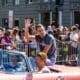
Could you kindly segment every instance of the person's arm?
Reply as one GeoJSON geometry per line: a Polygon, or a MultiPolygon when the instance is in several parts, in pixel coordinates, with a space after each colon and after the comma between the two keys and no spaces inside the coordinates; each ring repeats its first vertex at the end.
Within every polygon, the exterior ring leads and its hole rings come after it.
{"type": "Polygon", "coordinates": [[[11,48],[12,50],[15,49],[17,44],[13,41],[12,42],[12,47],[11,48]]]}
{"type": "Polygon", "coordinates": [[[51,48],[53,44],[53,40],[52,37],[48,37],[46,43],[45,41],[46,45],[43,50],[44,53],[45,51],[46,55],[50,49],[51,48]]]}
{"type": "Polygon", "coordinates": [[[25,29],[24,27],[25,33],[25,37],[28,41],[29,32],[29,29],[28,28],[30,25],[30,23],[26,22],[26,19],[25,22],[25,29]]]}
{"type": "Polygon", "coordinates": [[[2,38],[1,43],[3,45],[8,45],[8,43],[4,40],[6,39],[2,38]]]}
{"type": "Polygon", "coordinates": [[[29,30],[29,28],[32,24],[30,22],[26,22],[25,20],[25,37],[27,40],[28,41],[35,39],[35,36],[34,35],[30,35],[29,30]]]}
{"type": "Polygon", "coordinates": [[[50,44],[51,45],[46,45],[44,48],[43,52],[47,54],[52,45],[50,44]]]}

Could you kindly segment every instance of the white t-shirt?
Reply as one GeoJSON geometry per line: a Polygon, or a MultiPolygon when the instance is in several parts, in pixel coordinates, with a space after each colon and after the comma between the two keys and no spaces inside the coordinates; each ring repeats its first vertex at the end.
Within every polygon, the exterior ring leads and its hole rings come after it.
{"type": "Polygon", "coordinates": [[[78,33],[73,34],[72,32],[70,35],[70,40],[72,41],[71,45],[76,48],[77,48],[77,43],[75,43],[79,40],[79,36],[78,33]]]}
{"type": "Polygon", "coordinates": [[[41,73],[50,73],[51,72],[49,68],[46,66],[45,66],[38,72],[41,73]]]}

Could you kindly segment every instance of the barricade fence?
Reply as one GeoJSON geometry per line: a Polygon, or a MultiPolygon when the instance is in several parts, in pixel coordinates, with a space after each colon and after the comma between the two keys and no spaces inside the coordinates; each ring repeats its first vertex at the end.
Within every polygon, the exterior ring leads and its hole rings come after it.
{"type": "Polygon", "coordinates": [[[0,65],[2,68],[3,64],[9,64],[10,60],[9,59],[9,53],[12,54],[17,53],[15,54],[22,52],[24,52],[28,57],[32,56],[35,57],[37,53],[38,47],[33,43],[16,43],[16,48],[14,49],[9,48],[12,46],[10,45],[2,45],[1,43],[0,50],[0,65]]]}
{"type": "Polygon", "coordinates": [[[79,59],[80,60],[79,46],[78,42],[79,43],[80,42],[72,41],[61,41],[56,39],[57,43],[57,49],[58,53],[57,56],[57,63],[60,64],[74,65],[79,65],[80,63],[79,59]]]}
{"type": "Polygon", "coordinates": [[[36,55],[39,50],[37,49],[39,49],[36,43],[31,43],[33,42],[29,43],[17,43],[16,46],[16,50],[26,52],[26,54],[28,57],[31,56],[36,56],[36,55]]]}
{"type": "MultiPolygon", "coordinates": [[[[80,63],[80,52],[79,54],[80,50],[79,52],[80,49],[77,42],[73,41],[61,41],[56,39],[57,47],[57,55],[56,64],[64,64],[79,65],[80,63]]],[[[14,49],[20,52],[25,52],[27,56],[34,56],[32,57],[36,56],[36,55],[39,51],[39,49],[37,45],[33,43],[16,43],[16,48],[14,49]]],[[[8,57],[7,53],[9,53],[9,50],[3,49],[4,48],[0,49],[0,65],[6,62],[7,61],[8,63],[8,58],[6,57],[8,57]]]]}

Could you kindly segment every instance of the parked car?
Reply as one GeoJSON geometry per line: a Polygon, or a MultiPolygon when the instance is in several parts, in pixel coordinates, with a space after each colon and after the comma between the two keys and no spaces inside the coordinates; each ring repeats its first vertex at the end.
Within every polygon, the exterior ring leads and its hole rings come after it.
{"type": "Polygon", "coordinates": [[[49,69],[52,71],[49,73],[40,73],[35,71],[36,67],[34,63],[34,61],[30,60],[25,53],[25,52],[14,51],[8,52],[10,51],[3,51],[1,52],[0,50],[0,53],[4,54],[2,56],[2,62],[3,60],[2,65],[2,67],[0,69],[0,80],[80,80],[80,67],[72,67],[63,65],[59,65],[49,66],[49,69]]]}

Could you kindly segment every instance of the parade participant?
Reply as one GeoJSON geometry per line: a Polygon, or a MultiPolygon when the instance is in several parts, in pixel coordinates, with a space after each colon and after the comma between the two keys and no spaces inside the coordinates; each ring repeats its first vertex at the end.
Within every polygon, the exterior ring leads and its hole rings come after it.
{"type": "Polygon", "coordinates": [[[47,55],[43,52],[39,52],[36,57],[36,62],[38,69],[39,73],[47,73],[51,71],[49,69],[46,65],[47,55]]]}

